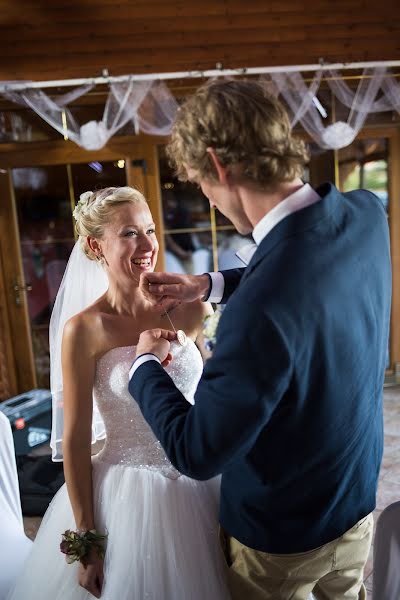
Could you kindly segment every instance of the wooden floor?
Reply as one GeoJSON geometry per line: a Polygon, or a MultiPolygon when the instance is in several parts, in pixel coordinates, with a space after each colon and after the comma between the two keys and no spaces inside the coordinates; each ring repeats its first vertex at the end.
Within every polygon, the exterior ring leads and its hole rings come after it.
{"type": "MultiPolygon", "coordinates": [[[[377,519],[384,508],[393,502],[400,500],[400,385],[397,386],[385,388],[384,395],[385,444],[383,461],[380,476],[377,499],[377,506],[374,512],[375,527],[377,519]]],[[[24,517],[24,522],[26,534],[33,540],[41,521],[41,517],[24,517]]],[[[373,546],[365,569],[365,584],[370,597],[372,593],[373,564],[372,560],[373,546]]]]}

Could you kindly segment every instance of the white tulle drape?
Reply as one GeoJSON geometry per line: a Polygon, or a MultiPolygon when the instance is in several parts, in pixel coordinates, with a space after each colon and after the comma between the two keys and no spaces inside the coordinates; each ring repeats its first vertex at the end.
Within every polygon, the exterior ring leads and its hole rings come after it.
{"type": "MultiPolygon", "coordinates": [[[[400,83],[383,66],[365,69],[355,90],[349,86],[338,71],[321,69],[315,72],[312,81],[308,86],[301,72],[291,71],[274,72],[260,78],[268,90],[280,98],[289,109],[292,126],[298,125],[304,128],[319,147],[326,149],[338,149],[349,145],[356,137],[370,113],[393,111],[400,112],[400,83]],[[332,120],[332,115],[326,116],[321,109],[317,96],[320,86],[326,81],[338,107],[349,109],[346,120],[332,120]]],[[[111,83],[101,121],[92,120],[81,125],[76,121],[68,105],[92,89],[94,84],[83,85],[54,100],[39,89],[28,89],[2,92],[8,99],[32,109],[43,119],[63,135],[87,150],[101,149],[116,132],[131,121],[137,134],[140,130],[146,134],[166,136],[170,134],[178,107],[178,103],[165,83],[159,80],[135,80],[134,76],[129,76],[125,80],[111,83]]]]}
{"type": "Polygon", "coordinates": [[[365,69],[363,75],[360,80],[357,89],[354,94],[344,83],[328,79],[328,83],[337,99],[345,104],[350,110],[346,121],[341,120],[325,125],[321,114],[313,100],[317,92],[318,84],[322,79],[318,72],[309,88],[308,88],[301,74],[296,72],[286,73],[271,73],[271,78],[276,84],[280,94],[288,106],[292,114],[292,124],[299,122],[316,143],[321,147],[327,149],[338,149],[349,145],[356,137],[363,125],[375,102],[385,76],[385,68],[365,69]]]}
{"type": "Polygon", "coordinates": [[[145,81],[135,81],[130,77],[127,81],[111,83],[101,121],[92,120],[80,125],[67,105],[92,89],[93,85],[84,85],[54,100],[41,90],[29,89],[2,93],[9,99],[19,104],[30,108],[57,131],[86,150],[96,150],[102,148],[112,136],[129,122],[133,122],[136,131],[141,127],[143,131],[158,135],[169,135],[177,107],[176,102],[163,82],[145,81]],[[151,123],[151,115],[156,115],[153,117],[155,122],[151,123]]]}
{"type": "Polygon", "coordinates": [[[170,134],[172,127],[178,108],[178,104],[168,88],[163,82],[159,81],[153,83],[145,100],[140,107],[138,113],[138,119],[139,127],[141,131],[150,135],[157,135],[166,136],[170,134]]]}

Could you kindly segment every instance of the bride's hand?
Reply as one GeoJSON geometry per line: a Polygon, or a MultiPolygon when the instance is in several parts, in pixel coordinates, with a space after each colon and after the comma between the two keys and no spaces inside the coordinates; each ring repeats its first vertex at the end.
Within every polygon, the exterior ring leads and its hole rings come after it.
{"type": "Polygon", "coordinates": [[[96,598],[100,598],[104,579],[104,573],[103,568],[104,564],[104,560],[99,557],[93,549],[85,560],[85,564],[80,564],[79,568],[78,581],[80,586],[88,591],[96,598]]]}

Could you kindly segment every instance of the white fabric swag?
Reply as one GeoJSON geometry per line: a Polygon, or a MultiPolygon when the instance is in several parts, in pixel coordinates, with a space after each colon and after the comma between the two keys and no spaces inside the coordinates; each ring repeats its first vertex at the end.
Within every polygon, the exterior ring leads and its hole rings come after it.
{"type": "MultiPolygon", "coordinates": [[[[273,73],[260,78],[269,91],[280,97],[289,110],[292,126],[300,124],[322,149],[341,149],[353,141],[364,124],[369,112],[400,111],[400,83],[382,67],[365,69],[356,90],[350,88],[338,71],[317,71],[308,87],[301,72],[287,72],[273,73]],[[347,120],[332,121],[332,116],[326,114],[317,97],[318,91],[325,77],[336,102],[349,109],[347,120]]],[[[132,123],[137,134],[140,130],[146,134],[165,136],[170,134],[178,107],[178,103],[164,82],[157,80],[135,81],[133,75],[124,81],[110,83],[102,119],[79,124],[67,106],[92,89],[95,84],[85,84],[53,100],[43,90],[27,88],[19,91],[3,91],[3,95],[13,102],[30,108],[61,134],[87,150],[101,149],[125,124],[132,123]]]]}
{"type": "MultiPolygon", "coordinates": [[[[279,91],[292,113],[292,125],[299,122],[316,143],[323,149],[337,149],[350,145],[359,132],[372,108],[385,76],[385,69],[381,68],[365,70],[355,93],[342,81],[328,79],[328,84],[336,99],[350,109],[347,121],[340,120],[325,126],[321,114],[314,101],[322,76],[321,72],[317,73],[308,89],[300,73],[283,73],[271,74],[271,78],[276,84],[279,91]]],[[[389,110],[388,103],[381,103],[385,110],[389,110]]],[[[331,77],[336,77],[337,73],[333,74],[328,71],[331,77]]]]}

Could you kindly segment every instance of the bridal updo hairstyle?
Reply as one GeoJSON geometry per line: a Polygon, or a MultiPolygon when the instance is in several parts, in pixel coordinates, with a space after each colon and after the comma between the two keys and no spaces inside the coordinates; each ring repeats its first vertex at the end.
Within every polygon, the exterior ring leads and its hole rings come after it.
{"type": "Polygon", "coordinates": [[[104,233],[104,226],[108,224],[112,216],[113,211],[121,205],[121,203],[148,204],[143,195],[137,189],[127,186],[123,187],[110,187],[98,190],[94,192],[87,191],[81,195],[73,213],[75,220],[75,228],[78,235],[81,247],[86,256],[91,260],[97,260],[96,256],[87,243],[87,235],[97,239],[101,239],[104,233]]]}
{"type": "Polygon", "coordinates": [[[188,98],[179,109],[172,133],[171,140],[167,147],[167,154],[178,177],[183,181],[187,180],[186,166],[198,171],[199,179],[217,181],[217,175],[213,162],[206,149],[210,147],[214,149],[222,165],[226,167],[233,166],[238,167],[242,181],[262,189],[271,189],[278,184],[303,176],[304,166],[308,161],[308,155],[303,141],[293,137],[288,116],[285,110],[278,100],[266,92],[265,86],[261,82],[240,80],[211,81],[199,88],[194,95],[188,98]]]}

